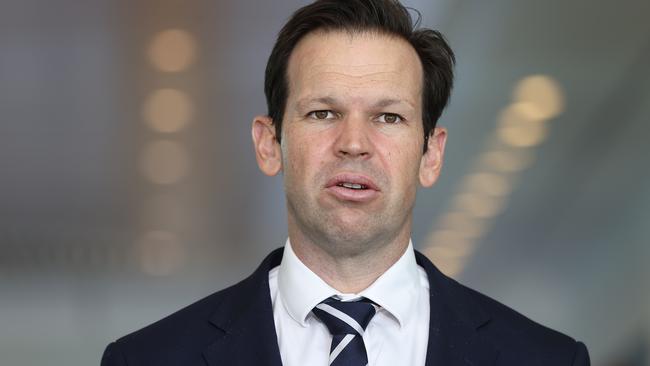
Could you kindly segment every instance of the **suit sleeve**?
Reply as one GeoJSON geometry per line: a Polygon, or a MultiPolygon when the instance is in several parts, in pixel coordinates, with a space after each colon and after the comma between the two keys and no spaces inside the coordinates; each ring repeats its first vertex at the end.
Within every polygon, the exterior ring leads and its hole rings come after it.
{"type": "Polygon", "coordinates": [[[113,342],[107,346],[102,357],[101,366],[128,366],[125,358],[122,352],[118,348],[117,342],[113,342]]]}
{"type": "Polygon", "coordinates": [[[573,361],[572,366],[590,366],[590,360],[588,352],[586,346],[581,342],[576,342],[576,350],[575,352],[573,361]]]}

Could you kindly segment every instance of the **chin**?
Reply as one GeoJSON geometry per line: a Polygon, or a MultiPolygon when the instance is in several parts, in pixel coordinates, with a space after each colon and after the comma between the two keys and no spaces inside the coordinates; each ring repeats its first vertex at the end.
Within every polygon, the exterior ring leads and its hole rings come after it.
{"type": "Polygon", "coordinates": [[[323,234],[324,241],[336,246],[345,248],[362,250],[377,243],[382,236],[381,231],[381,226],[376,222],[368,220],[352,220],[339,219],[335,220],[325,220],[321,226],[320,230],[323,234]]]}

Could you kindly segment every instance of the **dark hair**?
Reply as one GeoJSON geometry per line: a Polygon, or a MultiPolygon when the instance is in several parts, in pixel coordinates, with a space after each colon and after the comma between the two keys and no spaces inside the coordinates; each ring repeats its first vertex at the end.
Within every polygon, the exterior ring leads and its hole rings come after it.
{"type": "Polygon", "coordinates": [[[265,92],[269,115],[273,121],[276,131],[276,138],[279,142],[281,138],[282,121],[288,96],[288,84],[287,71],[290,55],[300,40],[309,33],[316,31],[345,31],[353,33],[374,32],[398,37],[407,41],[417,52],[423,68],[422,112],[424,132],[424,152],[427,148],[427,141],[448,101],[453,83],[453,67],[455,63],[455,57],[451,49],[440,32],[424,28],[419,28],[420,17],[414,24],[408,10],[396,0],[318,0],[313,3],[297,10],[281,30],[268,61],[265,74],[265,92]]]}

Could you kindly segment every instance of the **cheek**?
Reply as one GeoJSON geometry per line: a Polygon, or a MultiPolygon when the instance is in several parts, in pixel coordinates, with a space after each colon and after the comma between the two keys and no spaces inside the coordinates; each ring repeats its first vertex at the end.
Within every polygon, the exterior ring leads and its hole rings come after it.
{"type": "Polygon", "coordinates": [[[302,170],[301,167],[303,164],[302,160],[303,156],[302,148],[299,146],[289,145],[285,150],[285,163],[287,168],[285,173],[290,180],[296,180],[302,170]]]}
{"type": "Polygon", "coordinates": [[[392,177],[404,184],[414,180],[418,175],[421,157],[419,145],[414,143],[412,138],[405,138],[396,140],[386,139],[381,142],[382,150],[381,159],[385,170],[389,172],[392,177]]]}
{"type": "Polygon", "coordinates": [[[289,164],[287,169],[291,172],[284,172],[291,175],[293,180],[305,180],[312,176],[319,171],[319,167],[323,164],[322,160],[323,156],[319,151],[319,146],[316,140],[307,136],[296,134],[291,135],[287,135],[286,144],[283,148],[283,154],[285,162],[289,164]]]}

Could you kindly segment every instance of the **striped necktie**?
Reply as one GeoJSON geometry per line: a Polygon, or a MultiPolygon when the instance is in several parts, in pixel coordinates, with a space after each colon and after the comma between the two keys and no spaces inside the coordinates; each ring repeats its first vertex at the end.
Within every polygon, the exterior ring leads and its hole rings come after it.
{"type": "Polygon", "coordinates": [[[330,349],[329,362],[329,366],[366,366],[368,362],[365,346],[362,337],[365,329],[376,312],[375,306],[367,299],[363,298],[357,301],[345,302],[337,300],[332,298],[328,298],[316,306],[313,310],[314,315],[318,318],[326,325],[333,337],[330,349]]]}

